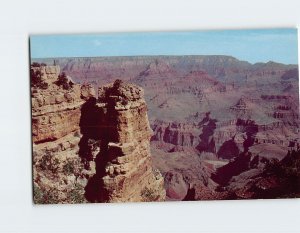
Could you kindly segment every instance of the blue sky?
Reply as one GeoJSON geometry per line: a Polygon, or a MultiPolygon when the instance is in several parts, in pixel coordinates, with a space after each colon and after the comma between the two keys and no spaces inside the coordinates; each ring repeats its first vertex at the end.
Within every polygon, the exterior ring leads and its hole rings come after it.
{"type": "Polygon", "coordinates": [[[125,56],[148,55],[228,55],[233,56],[241,60],[245,60],[251,63],[273,61],[288,64],[297,64],[298,60],[297,56],[298,52],[297,45],[297,29],[261,29],[259,30],[227,30],[205,31],[159,32],[125,33],[62,35],[34,35],[30,37],[31,58],[37,58],[60,57],[85,57],[108,56],[125,56]]]}

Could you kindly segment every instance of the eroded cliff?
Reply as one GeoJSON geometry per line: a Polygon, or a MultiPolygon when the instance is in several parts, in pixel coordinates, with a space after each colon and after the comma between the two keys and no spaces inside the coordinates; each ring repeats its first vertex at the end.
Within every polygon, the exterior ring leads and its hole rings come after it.
{"type": "Polygon", "coordinates": [[[86,84],[80,85],[74,83],[70,77],[60,74],[59,66],[40,66],[31,68],[32,94],[32,125],[34,202],[47,204],[60,203],[109,202],[136,201],[161,201],[165,199],[165,191],[163,187],[163,179],[160,173],[152,168],[152,163],[150,153],[150,140],[151,134],[147,114],[147,107],[143,95],[143,90],[133,85],[123,85],[117,82],[100,88],[99,95],[99,102],[95,97],[95,92],[91,85],[86,84]]]}
{"type": "MultiPolygon", "coordinates": [[[[90,181],[87,187],[87,197],[90,201],[113,202],[136,201],[161,201],[165,199],[165,191],[163,187],[163,178],[160,173],[152,168],[152,160],[150,154],[150,143],[151,131],[148,120],[146,103],[143,97],[143,90],[135,85],[129,84],[124,84],[117,80],[114,84],[110,84],[99,88],[99,103],[94,102],[90,107],[99,116],[95,117],[103,120],[97,123],[96,131],[90,136],[100,141],[100,152],[97,156],[96,174],[90,181]],[[93,188],[96,186],[100,188],[95,192],[93,188]]],[[[81,127],[87,129],[91,126],[88,121],[82,122],[81,127]]]]}

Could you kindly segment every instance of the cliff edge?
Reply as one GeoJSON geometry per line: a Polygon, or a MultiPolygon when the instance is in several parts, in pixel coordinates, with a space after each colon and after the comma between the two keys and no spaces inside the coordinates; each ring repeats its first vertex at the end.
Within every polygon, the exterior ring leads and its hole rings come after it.
{"type": "MultiPolygon", "coordinates": [[[[113,83],[99,88],[98,93],[99,102],[94,104],[95,114],[98,114],[97,118],[101,119],[94,128],[98,133],[92,132],[100,142],[100,152],[97,156],[96,160],[96,174],[90,183],[91,189],[88,184],[86,191],[87,197],[90,201],[113,202],[161,201],[165,199],[165,191],[163,187],[163,178],[159,171],[153,169],[150,148],[150,140],[152,132],[150,128],[147,113],[147,107],[144,98],[142,89],[135,85],[131,84],[125,84],[118,80],[113,83]],[[99,192],[95,193],[90,192],[95,185],[99,187],[99,192]]],[[[81,127],[89,129],[91,125],[82,123],[81,127]]]]}
{"type": "Polygon", "coordinates": [[[136,86],[117,82],[99,88],[99,101],[95,96],[95,92],[92,86],[88,84],[74,84],[73,79],[60,72],[59,66],[37,66],[31,68],[32,127],[33,155],[33,180],[34,202],[40,204],[69,203],[100,202],[145,201],[161,201],[165,199],[165,191],[163,187],[163,178],[158,171],[153,170],[150,152],[150,140],[151,134],[147,114],[147,108],[143,95],[143,90],[136,86]]]}

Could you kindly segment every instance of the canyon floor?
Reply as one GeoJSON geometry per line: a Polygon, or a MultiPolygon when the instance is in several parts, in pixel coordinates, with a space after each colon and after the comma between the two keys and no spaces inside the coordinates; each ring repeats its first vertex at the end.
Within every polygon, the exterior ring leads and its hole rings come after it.
{"type": "Polygon", "coordinates": [[[31,67],[32,98],[33,162],[34,196],[35,203],[73,203],[96,202],[158,201],[180,201],[300,197],[299,106],[299,81],[297,65],[288,65],[272,62],[251,64],[229,56],[147,56],[141,57],[58,58],[33,59],[31,67]]]}

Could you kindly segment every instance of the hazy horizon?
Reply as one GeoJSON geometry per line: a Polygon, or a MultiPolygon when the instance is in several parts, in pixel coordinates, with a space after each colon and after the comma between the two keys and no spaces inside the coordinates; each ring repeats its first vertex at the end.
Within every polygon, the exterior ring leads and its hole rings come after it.
{"type": "Polygon", "coordinates": [[[46,59],[44,60],[53,59],[71,59],[69,58],[80,59],[99,58],[132,58],[141,57],[139,58],[146,57],[180,57],[187,56],[185,57],[200,56],[214,56],[227,57],[231,57],[238,60],[238,61],[247,62],[252,65],[260,63],[267,63],[272,62],[285,65],[298,65],[298,63],[284,63],[276,61],[271,60],[262,62],[259,61],[254,63],[244,60],[238,58],[230,55],[216,54],[208,55],[204,54],[200,54],[198,55],[139,55],[125,56],[127,55],[121,56],[80,56],[56,57],[33,57],[30,59],[35,60],[41,60],[46,59]]]}

